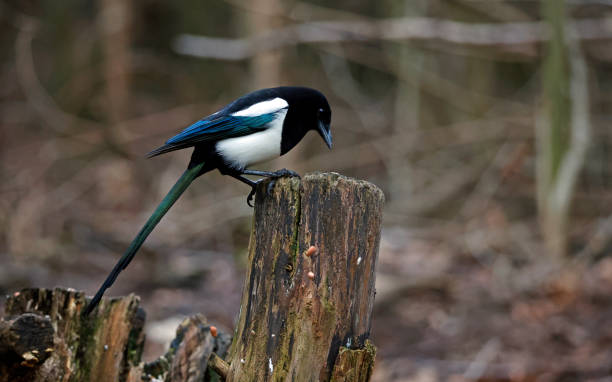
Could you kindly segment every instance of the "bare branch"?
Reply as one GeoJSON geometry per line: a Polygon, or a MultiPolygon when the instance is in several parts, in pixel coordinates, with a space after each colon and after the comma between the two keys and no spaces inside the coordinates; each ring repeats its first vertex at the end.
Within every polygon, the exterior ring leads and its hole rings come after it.
{"type": "MultiPolygon", "coordinates": [[[[307,22],[273,30],[255,37],[234,39],[191,35],[187,34],[180,35],[174,42],[174,48],[177,53],[199,57],[226,60],[242,60],[264,51],[274,50],[301,44],[310,44],[371,41],[439,41],[458,45],[511,47],[538,44],[548,40],[547,25],[543,22],[485,23],[478,24],[428,18],[411,18],[384,19],[377,21],[329,21],[307,22]]],[[[594,18],[575,20],[572,24],[581,40],[612,39],[612,29],[609,18],[594,18]]]]}

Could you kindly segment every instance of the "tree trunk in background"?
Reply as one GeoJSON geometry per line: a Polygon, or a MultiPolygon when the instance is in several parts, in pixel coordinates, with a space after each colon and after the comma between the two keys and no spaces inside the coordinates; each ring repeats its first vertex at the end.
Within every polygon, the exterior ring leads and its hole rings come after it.
{"type": "Polygon", "coordinates": [[[543,104],[541,114],[536,126],[538,143],[537,168],[538,204],[541,228],[548,251],[553,255],[564,256],[567,251],[569,213],[576,181],[583,164],[588,145],[590,133],[588,85],[588,76],[585,62],[573,31],[566,21],[565,0],[544,0],[542,9],[544,17],[548,23],[551,37],[547,45],[547,53],[543,70],[543,104]]]}
{"type": "MultiPolygon", "coordinates": [[[[391,56],[396,62],[396,70],[402,78],[410,78],[411,82],[399,80],[396,84],[396,91],[394,117],[391,134],[404,137],[387,151],[388,161],[389,196],[392,204],[401,208],[402,204],[413,192],[413,182],[416,176],[413,164],[408,155],[415,143],[415,136],[420,127],[421,97],[421,90],[420,75],[423,69],[423,64],[426,58],[424,52],[419,48],[404,43],[391,47],[391,56]]],[[[392,16],[399,15],[406,17],[425,17],[427,13],[427,2],[408,0],[398,0],[392,8],[392,16]]]]}
{"type": "MultiPolygon", "coordinates": [[[[283,79],[283,56],[281,50],[267,50],[254,55],[250,61],[250,73],[251,83],[248,91],[264,88],[275,87],[283,85],[289,85],[283,79]]],[[[280,15],[284,13],[284,8],[285,4],[280,0],[253,0],[249,9],[247,19],[247,28],[250,36],[260,36],[270,32],[283,26],[283,20],[280,15]]],[[[297,169],[300,163],[298,158],[303,157],[305,146],[299,145],[293,149],[291,154],[282,159],[274,159],[271,164],[272,169],[284,168],[297,169]]]]}
{"type": "Polygon", "coordinates": [[[272,196],[264,196],[265,188],[258,188],[253,230],[249,250],[249,267],[243,292],[240,316],[235,331],[229,359],[230,369],[228,380],[235,381],[272,380],[320,381],[334,380],[367,381],[372,371],[375,349],[368,341],[374,297],[375,266],[377,260],[384,194],[378,188],[369,183],[346,178],[335,174],[316,174],[306,176],[301,182],[296,178],[279,180],[272,196]],[[311,245],[319,249],[316,253],[308,253],[311,245]]]}
{"type": "Polygon", "coordinates": [[[105,101],[108,119],[106,123],[105,134],[106,143],[114,150],[124,152],[117,143],[121,133],[115,126],[127,117],[126,113],[129,103],[129,78],[131,30],[131,0],[98,0],[98,25],[104,56],[105,101]]]}
{"type": "MultiPolygon", "coordinates": [[[[253,89],[279,86],[281,82],[281,74],[282,62],[281,53],[275,50],[258,53],[251,59],[251,76],[253,89]]],[[[282,26],[282,24],[276,15],[280,14],[283,7],[281,0],[255,0],[251,3],[253,11],[249,11],[248,18],[248,24],[249,34],[253,36],[258,36],[269,32],[282,26]]]]}

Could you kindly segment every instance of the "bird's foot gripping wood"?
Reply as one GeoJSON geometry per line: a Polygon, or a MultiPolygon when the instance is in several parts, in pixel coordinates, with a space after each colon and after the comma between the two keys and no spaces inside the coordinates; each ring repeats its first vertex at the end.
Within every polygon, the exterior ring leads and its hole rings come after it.
{"type": "Polygon", "coordinates": [[[283,169],[276,171],[272,173],[273,175],[268,177],[271,179],[267,187],[267,191],[268,195],[270,195],[276,183],[277,179],[284,177],[296,177],[300,179],[301,179],[300,175],[297,172],[283,168],[283,169]]]}
{"type": "MultiPolygon", "coordinates": [[[[273,189],[276,183],[277,179],[284,177],[296,177],[301,179],[300,175],[297,172],[285,168],[272,172],[263,171],[255,170],[245,170],[242,174],[249,175],[256,175],[263,176],[271,180],[270,181],[267,187],[267,194],[271,195],[273,189]]],[[[266,178],[255,181],[249,194],[247,197],[247,204],[251,207],[253,207],[252,201],[255,194],[257,185],[262,181],[266,178]]]]}

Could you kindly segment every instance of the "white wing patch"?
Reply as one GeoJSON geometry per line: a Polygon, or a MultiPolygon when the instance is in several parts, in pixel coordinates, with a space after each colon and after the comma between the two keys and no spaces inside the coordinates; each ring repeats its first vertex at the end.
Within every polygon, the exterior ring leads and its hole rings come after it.
{"type": "Polygon", "coordinates": [[[256,103],[252,105],[245,109],[235,112],[230,115],[234,116],[258,116],[263,114],[267,114],[277,112],[284,108],[288,107],[288,103],[283,99],[278,97],[273,99],[261,102],[256,103]]]}
{"type": "Polygon", "coordinates": [[[277,113],[277,117],[271,122],[266,130],[240,137],[225,139],[217,142],[215,147],[217,152],[223,159],[227,165],[236,169],[243,169],[250,165],[261,162],[280,156],[281,146],[282,129],[287,110],[282,108],[277,113]]]}

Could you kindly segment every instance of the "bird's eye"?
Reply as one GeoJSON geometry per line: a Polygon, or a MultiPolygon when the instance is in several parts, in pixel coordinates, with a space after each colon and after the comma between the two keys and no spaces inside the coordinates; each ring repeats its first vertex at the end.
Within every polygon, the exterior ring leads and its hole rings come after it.
{"type": "Polygon", "coordinates": [[[323,108],[319,108],[317,113],[319,117],[325,119],[330,113],[323,108]]]}
{"type": "Polygon", "coordinates": [[[325,108],[319,108],[317,113],[318,117],[319,120],[327,124],[329,124],[331,119],[331,116],[329,111],[324,109],[325,108]]]}

